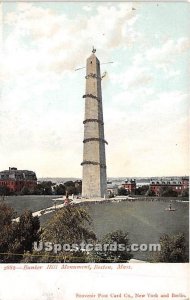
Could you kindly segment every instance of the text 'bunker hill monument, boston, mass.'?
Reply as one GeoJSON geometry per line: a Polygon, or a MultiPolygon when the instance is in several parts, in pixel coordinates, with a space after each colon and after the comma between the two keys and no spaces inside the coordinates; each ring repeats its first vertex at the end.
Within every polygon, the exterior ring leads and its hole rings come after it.
{"type": "Polygon", "coordinates": [[[85,98],[85,117],[83,122],[84,126],[83,154],[83,162],[80,164],[83,166],[82,187],[82,197],[87,198],[102,198],[106,196],[107,184],[106,164],[105,147],[106,141],[104,137],[104,130],[103,113],[102,100],[101,79],[100,63],[98,59],[95,54],[96,50],[93,48],[91,56],[87,59],[86,68],[86,94],[82,97],[85,98]]]}

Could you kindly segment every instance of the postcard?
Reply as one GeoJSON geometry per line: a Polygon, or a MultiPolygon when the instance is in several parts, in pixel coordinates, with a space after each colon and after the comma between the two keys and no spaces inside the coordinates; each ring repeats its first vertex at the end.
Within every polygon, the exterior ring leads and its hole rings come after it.
{"type": "Polygon", "coordinates": [[[170,300],[189,300],[189,154],[188,150],[189,134],[188,102],[189,98],[190,27],[189,2],[155,1],[15,1],[5,0],[0,2],[0,67],[0,261],[0,300],[78,300],[82,299],[105,300],[119,299],[170,300]]]}

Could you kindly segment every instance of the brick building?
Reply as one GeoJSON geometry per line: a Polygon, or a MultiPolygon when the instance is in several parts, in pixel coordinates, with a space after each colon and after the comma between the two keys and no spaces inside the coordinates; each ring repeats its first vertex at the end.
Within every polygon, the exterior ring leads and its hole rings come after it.
{"type": "Polygon", "coordinates": [[[136,189],[136,180],[134,179],[130,179],[132,180],[126,180],[125,183],[122,184],[122,188],[123,188],[130,194],[134,194],[136,189]]]}
{"type": "Polygon", "coordinates": [[[185,190],[189,189],[189,177],[182,177],[181,182],[182,180],[182,184],[183,190],[185,190]]]}
{"type": "Polygon", "coordinates": [[[182,194],[183,191],[188,189],[189,187],[189,178],[187,177],[183,177],[179,180],[165,180],[155,181],[151,180],[150,185],[150,190],[154,192],[156,196],[160,196],[162,194],[163,190],[168,188],[169,189],[174,191],[178,193],[178,195],[182,194]]]}
{"type": "Polygon", "coordinates": [[[18,193],[22,192],[23,189],[26,188],[31,192],[34,190],[37,184],[37,178],[35,172],[27,170],[17,170],[17,168],[9,168],[9,170],[5,170],[0,172],[0,187],[7,187],[10,191],[11,192],[18,193]]]}

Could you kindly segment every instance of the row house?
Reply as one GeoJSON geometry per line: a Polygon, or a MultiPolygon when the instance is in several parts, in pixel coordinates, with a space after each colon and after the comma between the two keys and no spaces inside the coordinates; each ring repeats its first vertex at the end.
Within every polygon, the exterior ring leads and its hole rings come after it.
{"type": "Polygon", "coordinates": [[[188,189],[189,187],[189,178],[187,177],[183,177],[179,180],[161,180],[157,181],[151,180],[150,185],[150,190],[154,192],[156,194],[154,195],[160,196],[163,190],[166,188],[172,189],[174,191],[178,193],[179,196],[183,191],[188,189]]]}

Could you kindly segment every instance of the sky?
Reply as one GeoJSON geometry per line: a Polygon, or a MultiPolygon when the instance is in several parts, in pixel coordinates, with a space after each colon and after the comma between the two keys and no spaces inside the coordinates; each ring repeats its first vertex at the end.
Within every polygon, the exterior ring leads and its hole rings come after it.
{"type": "Polygon", "coordinates": [[[102,64],[101,71],[107,73],[102,82],[105,137],[109,144],[106,146],[107,172],[108,177],[163,176],[187,176],[189,167],[188,158],[189,95],[190,29],[190,3],[130,3],[56,2],[22,3],[1,3],[1,25],[0,88],[0,170],[11,167],[34,170],[38,177],[82,177],[82,171],[83,132],[84,104],[82,96],[85,92],[85,69],[75,71],[76,68],[85,67],[86,59],[91,55],[92,45],[97,49],[96,54],[101,63],[113,61],[113,64],[102,64]]]}

